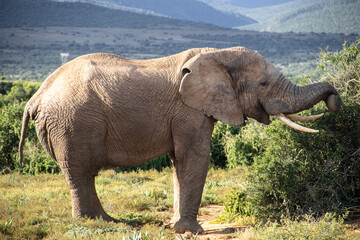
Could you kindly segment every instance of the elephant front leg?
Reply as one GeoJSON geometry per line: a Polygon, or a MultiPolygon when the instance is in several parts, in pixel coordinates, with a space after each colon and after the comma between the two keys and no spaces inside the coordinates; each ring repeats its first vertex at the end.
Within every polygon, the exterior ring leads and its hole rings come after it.
{"type": "MultiPolygon", "coordinates": [[[[203,118],[202,120],[192,124],[189,129],[181,129],[181,130],[174,128],[173,134],[174,138],[174,152],[169,154],[174,166],[174,216],[171,221],[174,225],[175,231],[181,233],[188,231],[195,233],[204,231],[197,221],[197,216],[201,201],[202,195],[210,160],[210,141],[213,128],[213,121],[207,118],[203,118]]],[[[181,125],[184,127],[190,125],[181,125]]]]}
{"type": "Polygon", "coordinates": [[[201,201],[202,194],[209,163],[209,157],[202,157],[195,160],[180,161],[173,157],[174,169],[174,216],[172,220],[176,232],[183,233],[189,231],[195,233],[204,231],[197,221],[197,216],[201,201]]]}

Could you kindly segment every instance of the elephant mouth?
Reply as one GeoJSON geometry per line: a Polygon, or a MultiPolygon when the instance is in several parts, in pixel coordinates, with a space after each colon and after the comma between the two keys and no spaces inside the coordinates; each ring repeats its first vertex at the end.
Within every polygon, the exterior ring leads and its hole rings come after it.
{"type": "Polygon", "coordinates": [[[266,112],[265,108],[259,103],[258,107],[257,105],[257,109],[255,116],[252,118],[254,118],[258,121],[266,125],[269,125],[271,123],[270,119],[270,115],[266,112]]]}

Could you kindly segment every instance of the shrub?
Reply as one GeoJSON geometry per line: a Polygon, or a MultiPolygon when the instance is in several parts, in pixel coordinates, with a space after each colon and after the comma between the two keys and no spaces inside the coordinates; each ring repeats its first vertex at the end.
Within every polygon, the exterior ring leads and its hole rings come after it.
{"type": "Polygon", "coordinates": [[[17,147],[18,146],[21,128],[21,121],[23,113],[24,104],[20,104],[16,104],[8,105],[3,106],[0,110],[0,172],[5,173],[18,168],[18,164],[16,160],[16,156],[18,152],[17,147]]]}
{"type": "MultiPolygon", "coordinates": [[[[35,139],[25,144],[24,151],[24,162],[22,170],[23,173],[35,174],[42,173],[58,173],[60,172],[60,168],[57,162],[52,159],[42,147],[40,143],[37,139],[35,139]]],[[[18,151],[17,154],[18,156],[18,151]]]]}
{"type": "Polygon", "coordinates": [[[248,166],[252,165],[255,157],[265,150],[262,145],[262,142],[266,136],[264,135],[265,125],[261,125],[253,121],[249,121],[247,125],[243,127],[237,132],[228,132],[222,140],[226,157],[227,162],[226,163],[226,168],[234,168],[237,166],[248,166]]]}
{"type": "MultiPolygon", "coordinates": [[[[24,109],[26,102],[37,90],[40,86],[40,83],[24,82],[21,80],[12,82],[10,81],[0,81],[1,92],[7,93],[4,95],[0,95],[0,173],[7,173],[13,170],[19,170],[18,155],[18,145],[21,134],[22,118],[24,109]]],[[[24,167],[22,170],[23,173],[29,173],[34,174],[42,172],[54,173],[59,172],[60,169],[57,163],[50,158],[43,149],[37,139],[34,122],[30,122],[28,128],[26,138],[26,144],[24,160],[24,167]]]]}
{"type": "Polygon", "coordinates": [[[29,100],[30,98],[37,90],[41,85],[41,83],[35,82],[25,82],[21,80],[16,80],[18,81],[1,81],[0,88],[0,93],[6,93],[4,94],[0,94],[0,107],[4,105],[7,105],[15,103],[21,103],[21,102],[29,100]]]}
{"type": "Polygon", "coordinates": [[[231,158],[230,154],[226,154],[225,145],[225,144],[230,136],[233,136],[239,134],[241,127],[237,126],[232,126],[225,124],[221,122],[217,122],[215,125],[211,140],[210,162],[211,166],[216,168],[217,167],[223,168],[228,167],[228,159],[230,155],[230,159],[231,158]]]}

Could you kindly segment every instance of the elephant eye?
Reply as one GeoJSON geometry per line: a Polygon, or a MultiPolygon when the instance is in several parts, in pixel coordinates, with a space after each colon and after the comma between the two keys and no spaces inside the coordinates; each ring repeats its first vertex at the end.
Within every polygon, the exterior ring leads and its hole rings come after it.
{"type": "Polygon", "coordinates": [[[266,87],[264,86],[268,86],[268,82],[264,81],[260,83],[260,85],[266,87]]]}

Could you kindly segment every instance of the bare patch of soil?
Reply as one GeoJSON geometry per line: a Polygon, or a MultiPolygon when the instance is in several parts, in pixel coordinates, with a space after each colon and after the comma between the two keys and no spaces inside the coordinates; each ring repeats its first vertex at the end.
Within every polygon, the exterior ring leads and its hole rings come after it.
{"type": "MultiPolygon", "coordinates": [[[[196,239],[205,240],[211,240],[232,239],[230,240],[241,239],[236,237],[234,233],[240,231],[244,231],[250,226],[245,226],[233,224],[232,223],[228,224],[224,224],[214,223],[214,222],[221,214],[223,210],[223,206],[213,205],[208,206],[200,208],[200,215],[198,216],[198,220],[202,227],[203,227],[204,231],[203,233],[198,235],[196,239]]],[[[180,235],[185,239],[194,239],[195,234],[187,233],[180,235]]]]}

